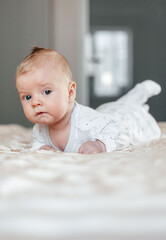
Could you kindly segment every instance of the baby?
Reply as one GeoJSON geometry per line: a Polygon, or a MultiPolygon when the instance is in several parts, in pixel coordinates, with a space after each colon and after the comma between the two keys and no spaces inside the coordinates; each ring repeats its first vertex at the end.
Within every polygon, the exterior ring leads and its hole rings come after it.
{"type": "Polygon", "coordinates": [[[54,149],[66,152],[76,152],[84,154],[90,154],[115,151],[124,149],[131,145],[136,145],[159,138],[160,136],[160,130],[154,118],[149,114],[146,103],[149,97],[159,94],[161,90],[160,86],[151,80],[147,80],[137,85],[128,93],[117,101],[110,103],[106,103],[95,110],[91,108],[78,104],[75,100],[76,96],[76,84],[73,80],[71,70],[68,62],[64,56],[53,50],[39,47],[34,47],[30,53],[17,68],[16,77],[16,85],[21,101],[25,115],[30,122],[35,123],[33,130],[33,137],[32,150],[43,149],[47,150],[54,149]]]}

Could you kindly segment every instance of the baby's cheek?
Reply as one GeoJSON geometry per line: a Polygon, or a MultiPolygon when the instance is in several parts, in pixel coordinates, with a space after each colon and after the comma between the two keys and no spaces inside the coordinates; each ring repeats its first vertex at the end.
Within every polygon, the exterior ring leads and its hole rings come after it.
{"type": "Polygon", "coordinates": [[[33,120],[33,116],[32,111],[29,107],[25,107],[24,109],[23,107],[24,113],[25,115],[28,120],[32,122],[33,120]]]}

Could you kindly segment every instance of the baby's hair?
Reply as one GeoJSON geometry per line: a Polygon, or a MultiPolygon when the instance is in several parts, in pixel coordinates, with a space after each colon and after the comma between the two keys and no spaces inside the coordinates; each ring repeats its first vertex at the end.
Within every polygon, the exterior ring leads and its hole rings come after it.
{"type": "Polygon", "coordinates": [[[67,60],[63,55],[56,51],[48,48],[43,48],[38,46],[34,46],[36,47],[33,47],[29,55],[28,54],[17,68],[16,73],[16,81],[19,76],[35,71],[37,69],[38,69],[44,65],[48,65],[49,66],[51,62],[56,69],[61,69],[61,72],[64,74],[67,81],[72,81],[72,74],[70,66],[67,60]]]}
{"type": "MultiPolygon", "coordinates": [[[[46,51],[46,49],[41,47],[36,46],[34,47],[33,47],[30,55],[33,55],[38,52],[42,51],[46,51]]],[[[53,50],[47,49],[47,51],[51,51],[53,50]]]]}

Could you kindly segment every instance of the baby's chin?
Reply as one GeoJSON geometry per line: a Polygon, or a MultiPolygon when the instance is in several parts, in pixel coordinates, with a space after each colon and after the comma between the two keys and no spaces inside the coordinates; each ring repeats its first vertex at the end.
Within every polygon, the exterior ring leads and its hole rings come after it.
{"type": "Polygon", "coordinates": [[[44,124],[51,125],[52,123],[52,121],[46,119],[44,120],[45,119],[42,119],[38,120],[28,120],[34,124],[44,124]]]}
{"type": "Polygon", "coordinates": [[[41,114],[34,118],[29,118],[28,120],[33,123],[36,124],[46,124],[50,125],[50,124],[54,123],[53,119],[49,118],[48,115],[49,114],[44,114],[46,113],[42,114],[41,114]]]}
{"type": "Polygon", "coordinates": [[[33,123],[38,124],[44,124],[51,125],[53,123],[49,121],[36,121],[33,123]]]}

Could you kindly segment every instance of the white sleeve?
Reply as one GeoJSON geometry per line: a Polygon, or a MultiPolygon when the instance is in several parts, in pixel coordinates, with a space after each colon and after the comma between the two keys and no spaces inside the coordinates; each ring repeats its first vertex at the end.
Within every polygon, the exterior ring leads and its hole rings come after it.
{"type": "Polygon", "coordinates": [[[33,137],[31,150],[33,151],[37,150],[44,145],[46,145],[45,139],[43,134],[44,130],[43,132],[43,127],[39,124],[35,124],[32,131],[32,137],[33,137]]]}
{"type": "Polygon", "coordinates": [[[106,125],[103,129],[91,138],[91,140],[99,140],[105,144],[106,148],[106,152],[111,152],[116,150],[120,150],[124,149],[130,145],[132,141],[132,135],[128,127],[127,127],[120,123],[115,123],[111,122],[111,123],[106,125]]]}

